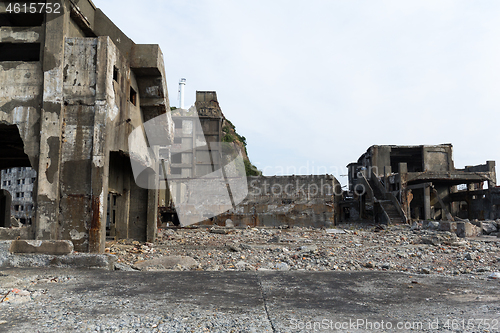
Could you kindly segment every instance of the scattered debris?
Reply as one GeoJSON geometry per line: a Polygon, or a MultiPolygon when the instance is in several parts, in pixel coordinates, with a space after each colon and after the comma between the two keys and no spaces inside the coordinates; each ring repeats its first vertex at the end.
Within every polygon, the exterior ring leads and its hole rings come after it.
{"type": "Polygon", "coordinates": [[[385,270],[415,273],[452,275],[463,274],[474,274],[488,271],[497,264],[500,257],[500,239],[458,238],[454,232],[429,229],[411,230],[409,225],[385,225],[379,228],[365,224],[338,225],[337,230],[347,231],[343,233],[331,233],[329,229],[323,229],[292,227],[288,229],[272,228],[233,228],[229,234],[213,233],[210,228],[160,229],[156,244],[128,241],[108,242],[107,246],[118,258],[115,270],[203,270],[207,271],[222,270],[291,270],[319,271],[324,270],[354,271],[359,270],[385,270]],[[383,233],[373,233],[375,229],[383,230],[383,233]]]}

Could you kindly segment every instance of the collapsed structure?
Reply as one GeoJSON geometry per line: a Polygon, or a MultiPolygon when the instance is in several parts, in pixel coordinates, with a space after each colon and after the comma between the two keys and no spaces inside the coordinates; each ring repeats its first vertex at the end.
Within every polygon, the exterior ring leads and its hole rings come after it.
{"type": "Polygon", "coordinates": [[[378,222],[406,223],[412,220],[452,220],[456,217],[472,219],[493,219],[500,218],[500,188],[496,187],[495,161],[488,161],[485,165],[467,166],[463,169],[455,169],[453,160],[451,143],[431,146],[398,146],[394,145],[372,146],[354,163],[348,164],[349,194],[342,204],[342,219],[347,220],[371,218],[378,222]]]}
{"type": "MultiPolygon", "coordinates": [[[[135,184],[130,165],[128,139],[130,133],[147,121],[168,111],[169,104],[162,52],[158,45],[137,45],[124,34],[89,0],[76,1],[62,0],[60,10],[49,13],[17,13],[8,10],[8,3],[0,2],[0,82],[7,83],[0,85],[0,169],[19,167],[31,167],[37,172],[37,178],[33,188],[33,203],[37,211],[29,235],[34,240],[72,240],[77,251],[103,252],[107,230],[118,238],[130,238],[154,241],[156,235],[158,190],[140,188],[135,184]]],[[[167,117],[166,131],[173,135],[173,122],[167,117]]],[[[9,208],[2,205],[1,217],[9,208]]]]}
{"type": "Polygon", "coordinates": [[[267,226],[271,227],[288,226],[325,228],[333,226],[340,221],[340,212],[339,207],[342,196],[342,190],[340,184],[333,175],[293,175],[291,176],[256,176],[248,177],[248,195],[242,202],[214,219],[213,223],[221,225],[229,224],[235,226],[246,227],[267,226]]]}

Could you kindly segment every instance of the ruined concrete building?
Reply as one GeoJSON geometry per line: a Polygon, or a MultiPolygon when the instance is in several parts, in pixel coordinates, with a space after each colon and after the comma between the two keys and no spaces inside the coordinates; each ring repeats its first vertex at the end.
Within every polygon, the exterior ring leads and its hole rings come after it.
{"type": "Polygon", "coordinates": [[[35,209],[33,199],[33,188],[36,181],[36,172],[32,168],[24,167],[6,169],[1,171],[0,184],[0,211],[5,212],[0,218],[0,227],[5,227],[22,225],[26,224],[31,225],[35,213],[35,209]]]}
{"type": "Polygon", "coordinates": [[[377,222],[391,222],[400,223],[415,220],[451,220],[455,217],[474,219],[494,219],[500,217],[500,189],[496,187],[495,161],[488,161],[485,165],[468,166],[463,169],[455,169],[451,144],[430,146],[402,146],[388,145],[371,147],[354,163],[348,164],[349,190],[350,194],[342,204],[342,220],[373,219],[377,222]]]}
{"type": "MultiPolygon", "coordinates": [[[[220,143],[221,139],[223,115],[215,91],[197,91],[194,106],[189,109],[176,109],[172,111],[172,119],[174,123],[174,141],[171,146],[160,149],[160,157],[169,162],[165,170],[171,181],[163,187],[170,189],[165,191],[160,191],[160,211],[163,221],[167,223],[179,224],[172,198],[181,198],[186,196],[186,184],[181,180],[186,179],[202,177],[220,169],[222,156],[220,143]]],[[[160,177],[165,182],[167,177],[160,177]]]]}
{"type": "MultiPolygon", "coordinates": [[[[141,127],[143,123],[169,110],[169,104],[162,52],[158,45],[137,45],[124,34],[89,0],[62,0],[59,12],[30,14],[8,12],[6,2],[0,4],[0,169],[31,167],[38,174],[33,189],[33,203],[36,207],[36,213],[29,236],[33,239],[50,240],[71,239],[77,251],[103,252],[107,230],[114,233],[116,238],[130,238],[153,241],[156,236],[158,191],[140,188],[135,184],[129,159],[128,137],[133,130],[141,127]]],[[[0,216],[4,216],[9,207],[0,204],[0,216]]],[[[173,131],[172,119],[168,118],[167,130],[173,131]]]]}

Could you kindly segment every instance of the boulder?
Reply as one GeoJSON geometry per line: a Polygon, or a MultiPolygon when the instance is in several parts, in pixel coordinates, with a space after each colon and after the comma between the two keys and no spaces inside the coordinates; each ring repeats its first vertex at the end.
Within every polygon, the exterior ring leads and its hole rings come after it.
{"type": "Polygon", "coordinates": [[[482,234],[482,230],[481,228],[476,226],[469,222],[458,222],[457,225],[457,230],[456,232],[458,237],[464,238],[467,237],[474,237],[478,236],[482,234]]]}

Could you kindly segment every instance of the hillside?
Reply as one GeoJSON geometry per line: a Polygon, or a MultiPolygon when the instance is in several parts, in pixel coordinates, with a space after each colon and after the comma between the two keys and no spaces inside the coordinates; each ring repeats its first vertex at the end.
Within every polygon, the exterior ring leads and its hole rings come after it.
{"type": "Polygon", "coordinates": [[[246,142],[246,138],[237,133],[234,125],[223,115],[222,130],[222,142],[231,143],[235,145],[241,150],[244,160],[245,165],[245,169],[247,176],[257,176],[262,174],[251,162],[248,156],[248,153],[246,147],[247,143],[246,142]]]}

